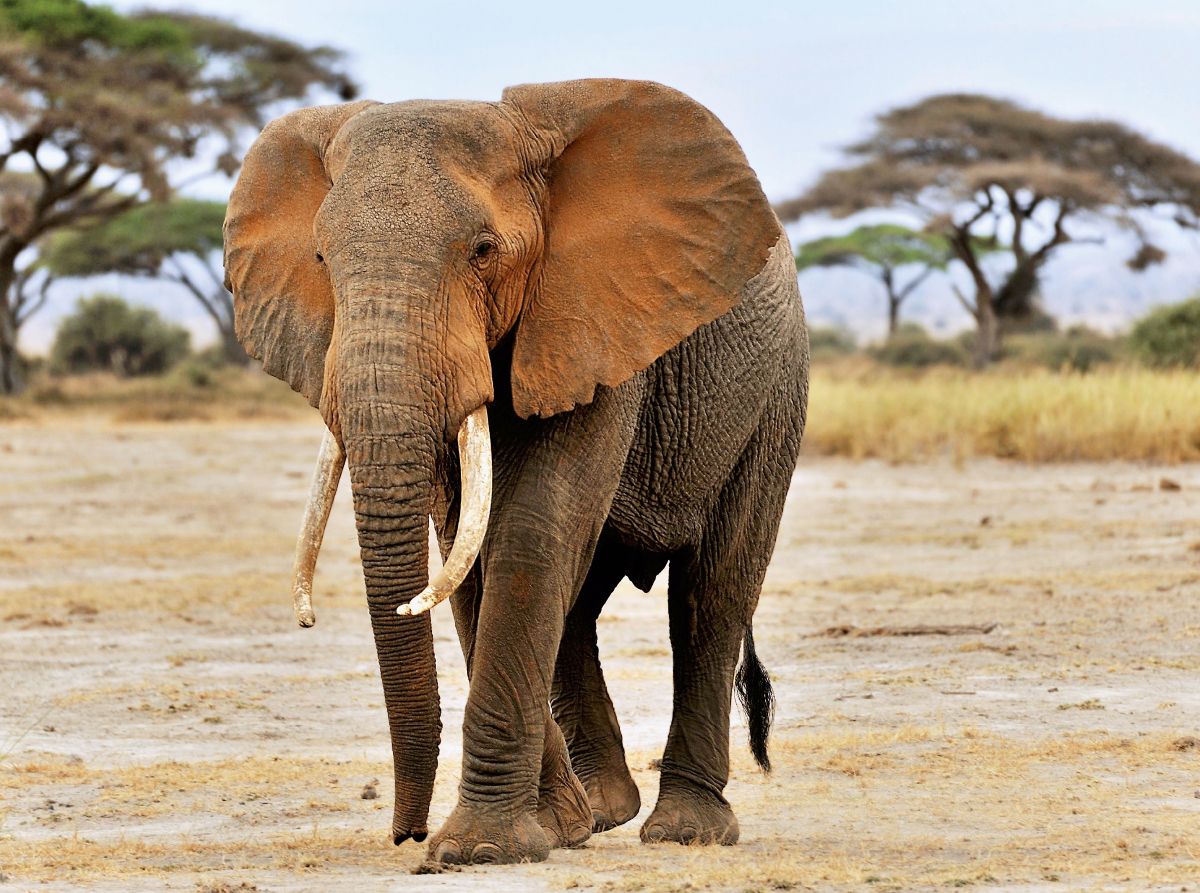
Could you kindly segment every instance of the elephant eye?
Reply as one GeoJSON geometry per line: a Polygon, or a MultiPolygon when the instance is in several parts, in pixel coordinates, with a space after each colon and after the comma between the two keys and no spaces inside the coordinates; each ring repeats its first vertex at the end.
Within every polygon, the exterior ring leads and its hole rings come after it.
{"type": "Polygon", "coordinates": [[[316,256],[317,261],[323,263],[324,261],[323,255],[319,252],[318,253],[317,251],[316,256]]]}
{"type": "Polygon", "coordinates": [[[476,245],[474,253],[474,259],[479,260],[483,260],[487,259],[495,247],[494,243],[486,239],[481,241],[476,245]]]}

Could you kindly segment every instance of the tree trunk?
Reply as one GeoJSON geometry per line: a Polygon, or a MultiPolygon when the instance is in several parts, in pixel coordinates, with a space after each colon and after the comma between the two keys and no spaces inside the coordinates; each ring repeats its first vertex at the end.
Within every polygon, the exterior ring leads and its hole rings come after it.
{"type": "Polygon", "coordinates": [[[897,333],[899,308],[902,298],[896,293],[893,270],[884,264],[881,273],[881,280],[884,284],[888,300],[888,339],[892,338],[897,333]]]}
{"type": "Polygon", "coordinates": [[[1014,269],[997,291],[994,302],[996,317],[1019,322],[1029,319],[1034,313],[1034,297],[1037,291],[1038,279],[1038,269],[1033,262],[1025,262],[1014,269]]]}
{"type": "Polygon", "coordinates": [[[6,305],[0,312],[3,318],[0,322],[0,395],[10,396],[23,392],[25,384],[21,367],[21,362],[16,345],[16,328],[11,322],[11,315],[6,305]]]}
{"type": "Polygon", "coordinates": [[[19,332],[19,322],[15,310],[15,297],[12,293],[15,281],[15,256],[9,259],[8,252],[0,252],[0,395],[15,395],[20,393],[25,385],[21,361],[17,348],[17,343],[19,332]]]}
{"type": "Polygon", "coordinates": [[[999,347],[999,328],[990,293],[977,295],[975,316],[977,325],[977,333],[973,358],[973,363],[976,369],[986,368],[998,355],[999,347]]]}
{"type": "Polygon", "coordinates": [[[245,349],[238,340],[231,323],[228,327],[222,326],[220,333],[224,360],[231,365],[246,367],[250,362],[250,358],[245,349]]]}

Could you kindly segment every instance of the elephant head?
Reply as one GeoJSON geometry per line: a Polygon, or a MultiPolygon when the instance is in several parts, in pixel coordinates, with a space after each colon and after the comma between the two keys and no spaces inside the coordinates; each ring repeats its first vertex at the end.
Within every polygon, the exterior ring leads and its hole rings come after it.
{"type": "MultiPolygon", "coordinates": [[[[464,460],[462,519],[474,513],[476,531],[461,519],[446,578],[434,582],[434,593],[401,614],[427,584],[427,529],[443,455],[464,427],[480,433],[460,439],[460,448],[489,459],[485,407],[494,400],[492,352],[501,342],[511,343],[511,409],[521,418],[554,415],[590,401],[597,386],[617,387],[739,301],[742,286],[762,269],[779,234],[779,224],[735,140],[710,112],[680,93],[653,83],[595,80],[509,88],[498,103],[445,102],[359,103],[296,111],[272,122],[251,147],[229,205],[225,228],[225,265],[235,304],[238,336],[251,355],[319,407],[331,435],[323,456],[340,471],[343,451],[349,465],[367,595],[383,680],[396,769],[395,840],[424,836],[440,738],[440,718],[430,621],[420,610],[457,586],[479,550],[492,481],[464,460]]],[[[306,522],[312,559],[332,494],[324,474],[325,499],[306,522]]]]}

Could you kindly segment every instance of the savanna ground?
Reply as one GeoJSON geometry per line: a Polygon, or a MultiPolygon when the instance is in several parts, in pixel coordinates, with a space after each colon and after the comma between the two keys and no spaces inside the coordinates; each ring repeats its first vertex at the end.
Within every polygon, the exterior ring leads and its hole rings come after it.
{"type": "MultiPolygon", "coordinates": [[[[1093,460],[1041,465],[979,457],[1188,459],[1200,445],[1200,420],[1179,414],[1200,378],[1069,379],[1051,396],[1029,396],[1045,385],[930,378],[891,385],[864,375],[814,383],[810,451],[799,464],[756,622],[756,638],[779,695],[769,777],[753,768],[741,716],[734,714],[731,800],[743,834],[736,848],[643,847],[636,830],[653,805],[672,696],[664,587],[645,595],[623,583],[601,619],[601,653],[644,807],[636,821],[543,863],[412,877],[424,847],[388,841],[392,796],[386,726],[345,482],[330,523],[316,581],[317,626],[301,631],[291,617],[287,583],[294,538],[321,430],[312,412],[253,377],[210,399],[189,384],[119,388],[79,381],[0,408],[0,581],[0,891],[192,891],[591,890],[1198,890],[1200,879],[1200,466],[1093,460]],[[953,635],[880,636],[871,631],[923,626],[979,626],[953,635]],[[1101,400],[1089,425],[1066,414],[1084,399],[1101,400]]],[[[466,679],[449,609],[433,612],[445,729],[431,824],[435,828],[454,803],[466,679]]]]}

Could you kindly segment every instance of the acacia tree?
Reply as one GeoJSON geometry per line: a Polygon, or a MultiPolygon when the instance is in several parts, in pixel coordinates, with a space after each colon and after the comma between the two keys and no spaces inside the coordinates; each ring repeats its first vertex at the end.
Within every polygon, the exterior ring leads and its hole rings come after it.
{"type": "Polygon", "coordinates": [[[945,239],[938,235],[917,231],[894,224],[860,226],[846,235],[819,238],[800,245],[796,253],[796,266],[798,271],[817,266],[827,267],[844,266],[861,270],[882,282],[888,299],[888,329],[889,337],[897,332],[901,303],[936,270],[945,270],[952,255],[945,239]],[[899,269],[903,267],[915,268],[900,285],[899,269]]]}
{"type": "MultiPolygon", "coordinates": [[[[974,282],[974,300],[956,292],[978,324],[975,362],[982,365],[997,355],[1000,320],[1017,322],[1033,315],[1040,271],[1060,247],[1073,241],[1067,223],[1087,215],[1135,229],[1146,243],[1132,211],[1143,209],[1167,215],[1181,226],[1195,228],[1200,221],[1200,166],[1188,156],[1153,141],[1119,123],[1099,120],[1070,121],[1021,107],[1013,102],[980,95],[953,94],[936,96],[879,115],[874,134],[844,150],[854,165],[826,172],[808,192],[775,208],[785,222],[819,210],[843,217],[872,207],[905,210],[923,221],[926,231],[943,236],[974,282]],[[989,242],[1003,245],[1013,256],[1013,267],[995,282],[987,277],[979,248],[989,242]]],[[[1164,258],[1161,249],[1148,245],[1130,263],[1135,270],[1164,258]]]]}
{"type": "Polygon", "coordinates": [[[217,326],[225,359],[234,364],[246,364],[249,358],[235,335],[232,294],[225,288],[220,254],[226,203],[177,198],[169,202],[143,205],[102,224],[86,229],[61,233],[39,252],[38,264],[50,277],[87,276],[114,273],[163,279],[180,284],[194,296],[217,326]]]}
{"type": "Polygon", "coordinates": [[[10,165],[30,174],[0,196],[0,393],[12,393],[21,386],[16,349],[18,330],[39,302],[28,295],[29,277],[18,272],[18,260],[29,248],[56,231],[115,217],[149,200],[165,200],[172,193],[171,161],[213,156],[216,168],[229,176],[238,168],[243,137],[283,101],[303,101],[313,88],[323,88],[350,100],[357,88],[340,69],[341,54],[327,47],[309,48],[200,15],[146,10],[127,15],[77,0],[0,0],[0,118],[5,132],[0,142],[0,173],[9,174],[10,165]]]}

